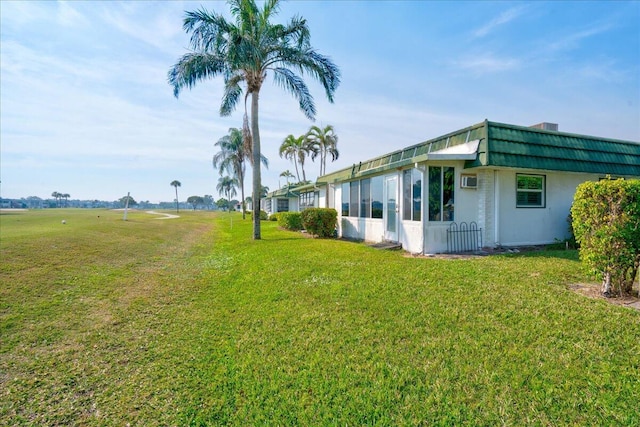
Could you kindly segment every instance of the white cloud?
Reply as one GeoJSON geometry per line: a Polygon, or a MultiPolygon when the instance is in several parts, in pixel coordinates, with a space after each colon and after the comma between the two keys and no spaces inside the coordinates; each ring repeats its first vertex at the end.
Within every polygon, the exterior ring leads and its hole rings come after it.
{"type": "Polygon", "coordinates": [[[454,67],[469,71],[474,75],[478,75],[516,70],[521,67],[521,60],[507,57],[503,58],[497,57],[489,53],[483,53],[475,55],[469,55],[452,63],[454,67]]]}
{"type": "Polygon", "coordinates": [[[612,27],[607,24],[599,24],[601,25],[596,25],[589,28],[571,33],[563,36],[548,44],[545,48],[551,51],[558,51],[574,49],[580,46],[583,41],[594,36],[606,32],[612,27]]]}
{"type": "Polygon", "coordinates": [[[57,4],[58,4],[57,19],[60,24],[64,26],[70,27],[79,26],[86,26],[89,22],[84,16],[71,6],[71,4],[67,1],[58,1],[57,4]]]}
{"type": "Polygon", "coordinates": [[[492,32],[493,32],[501,26],[509,23],[513,21],[525,13],[528,8],[527,6],[517,6],[509,9],[503,12],[498,16],[473,32],[473,37],[480,38],[485,36],[492,32]]]}
{"type": "Polygon", "coordinates": [[[163,52],[174,54],[183,48],[185,38],[178,37],[183,34],[182,25],[182,16],[175,8],[155,8],[145,4],[137,4],[130,2],[119,8],[110,7],[104,8],[101,16],[107,23],[126,35],[143,42],[163,52]],[[140,15],[147,15],[145,21],[140,21],[140,15]]]}

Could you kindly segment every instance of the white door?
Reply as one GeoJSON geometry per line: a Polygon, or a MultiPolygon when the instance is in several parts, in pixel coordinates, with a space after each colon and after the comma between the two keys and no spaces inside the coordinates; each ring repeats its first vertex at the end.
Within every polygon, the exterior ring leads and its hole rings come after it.
{"type": "Polygon", "coordinates": [[[398,181],[397,176],[389,176],[385,178],[385,205],[384,210],[385,236],[385,240],[394,242],[398,241],[398,187],[398,181]]]}

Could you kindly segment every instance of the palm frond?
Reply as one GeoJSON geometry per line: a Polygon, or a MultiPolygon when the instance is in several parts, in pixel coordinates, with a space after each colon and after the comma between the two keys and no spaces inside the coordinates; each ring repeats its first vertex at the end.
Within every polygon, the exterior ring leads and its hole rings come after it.
{"type": "Polygon", "coordinates": [[[214,77],[224,72],[226,68],[226,64],[223,58],[216,55],[204,53],[189,53],[182,56],[176,64],[168,71],[168,83],[174,87],[174,96],[178,97],[181,90],[185,87],[190,89],[199,81],[214,77]]]}
{"type": "Polygon", "coordinates": [[[224,44],[225,40],[224,35],[230,33],[232,26],[223,16],[214,12],[208,12],[206,9],[202,8],[195,11],[186,12],[183,24],[183,29],[187,32],[191,32],[190,44],[193,49],[197,51],[205,51],[216,50],[213,46],[224,44]]]}
{"type": "Polygon", "coordinates": [[[293,42],[293,45],[297,47],[297,49],[302,49],[308,47],[310,40],[310,33],[306,19],[296,15],[290,21],[287,26],[282,26],[281,30],[281,37],[286,43],[293,42]]]}
{"type": "Polygon", "coordinates": [[[287,68],[278,67],[273,69],[275,83],[288,91],[298,100],[300,108],[307,118],[311,120],[315,120],[316,109],[313,98],[309,91],[307,86],[302,78],[296,75],[294,72],[287,68]]]}
{"type": "Polygon", "coordinates": [[[230,79],[225,81],[225,85],[220,109],[220,116],[229,116],[234,111],[237,104],[243,92],[243,90],[239,83],[244,80],[243,75],[237,74],[230,79]]]}

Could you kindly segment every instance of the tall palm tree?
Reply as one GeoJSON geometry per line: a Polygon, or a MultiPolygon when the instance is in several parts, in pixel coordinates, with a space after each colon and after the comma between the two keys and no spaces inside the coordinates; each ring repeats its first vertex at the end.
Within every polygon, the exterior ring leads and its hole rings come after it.
{"type": "Polygon", "coordinates": [[[333,126],[328,125],[322,128],[317,126],[312,126],[309,130],[306,136],[309,143],[314,147],[311,153],[312,160],[319,156],[320,158],[320,177],[326,173],[326,161],[327,155],[331,156],[332,161],[338,160],[339,154],[337,147],[338,137],[335,132],[333,126]]]}
{"type": "MultiPolygon", "coordinates": [[[[250,158],[247,147],[244,143],[243,133],[241,129],[234,128],[230,128],[228,134],[218,140],[215,145],[219,147],[220,151],[213,156],[213,167],[218,169],[221,175],[226,172],[232,174],[237,180],[241,191],[242,201],[242,214],[244,220],[246,213],[246,206],[244,202],[244,188],[245,166],[246,160],[250,158]]],[[[261,155],[261,161],[264,166],[268,168],[268,161],[266,157],[261,155]]]]}
{"type": "Polygon", "coordinates": [[[292,161],[293,165],[296,169],[296,177],[300,183],[300,172],[298,169],[298,153],[302,147],[304,142],[304,136],[299,137],[297,138],[290,134],[284,140],[280,146],[280,150],[277,152],[280,154],[280,158],[284,157],[284,158],[292,161]]]}
{"type": "Polygon", "coordinates": [[[68,199],[70,198],[70,194],[66,193],[62,193],[64,194],[60,194],[60,198],[64,198],[65,200],[65,207],[68,207],[68,199]]]}
{"type": "Polygon", "coordinates": [[[53,192],[52,192],[51,196],[55,198],[56,202],[56,206],[59,207],[60,207],[60,205],[59,201],[62,195],[62,194],[56,191],[55,191],[53,192]]]}
{"type": "Polygon", "coordinates": [[[178,192],[177,188],[181,186],[181,182],[177,180],[175,180],[171,182],[170,185],[175,187],[176,199],[176,212],[179,212],[178,192]]]}
{"type": "Polygon", "coordinates": [[[230,202],[232,197],[237,194],[236,189],[238,183],[237,179],[227,176],[223,176],[219,178],[216,188],[220,195],[225,195],[228,201],[230,202]]]}
{"type": "Polygon", "coordinates": [[[283,157],[292,161],[294,164],[298,181],[301,182],[298,166],[299,164],[302,171],[303,178],[302,181],[306,181],[306,176],[304,168],[304,163],[306,158],[311,152],[312,146],[307,143],[306,135],[302,135],[297,138],[290,134],[285,138],[280,147],[279,152],[280,157],[283,157]]]}
{"type": "MultiPolygon", "coordinates": [[[[266,0],[260,9],[254,0],[228,0],[233,21],[228,21],[220,14],[203,9],[187,12],[183,25],[184,30],[191,34],[190,43],[192,51],[182,56],[167,74],[176,98],[183,88],[192,88],[197,82],[218,76],[223,76],[225,87],[220,110],[220,115],[227,116],[232,114],[244,91],[245,110],[247,98],[251,95],[250,122],[250,135],[252,143],[253,199],[259,207],[261,180],[260,156],[261,150],[259,128],[259,94],[267,75],[272,74],[275,82],[296,98],[303,113],[311,120],[315,119],[316,110],[314,101],[301,75],[307,74],[320,82],[329,101],[333,103],[333,95],[340,81],[339,70],[329,57],[322,55],[310,46],[310,35],[306,20],[297,16],[285,24],[275,24],[270,21],[278,14],[280,0],[266,0]]],[[[261,239],[259,215],[254,215],[253,239],[261,239]]]]}

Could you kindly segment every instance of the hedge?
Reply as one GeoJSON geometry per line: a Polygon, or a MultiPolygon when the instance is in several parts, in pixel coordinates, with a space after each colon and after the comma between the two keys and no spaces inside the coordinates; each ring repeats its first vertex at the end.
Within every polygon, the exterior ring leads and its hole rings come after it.
{"type": "Polygon", "coordinates": [[[337,212],[335,209],[327,208],[310,208],[301,212],[302,216],[302,226],[312,235],[320,237],[331,237],[335,236],[335,233],[337,221],[337,212]]]}
{"type": "Polygon", "coordinates": [[[277,214],[278,222],[279,226],[288,230],[297,231],[303,229],[302,222],[301,212],[280,212],[277,214]]]}
{"type": "MultiPolygon", "coordinates": [[[[260,210],[260,220],[268,220],[268,215],[266,211],[262,210],[260,210]]],[[[252,210],[251,215],[252,220],[254,212],[252,210]]]]}
{"type": "Polygon", "coordinates": [[[630,293],[640,265],[640,180],[612,180],[608,179],[597,182],[585,182],[577,187],[571,212],[576,240],[580,246],[580,258],[586,265],[602,282],[602,293],[606,296],[630,293]]]}

